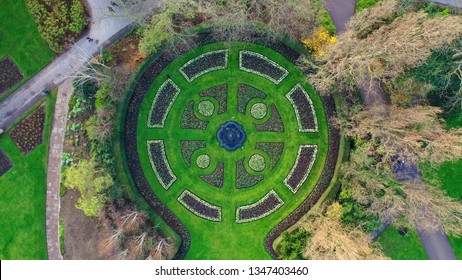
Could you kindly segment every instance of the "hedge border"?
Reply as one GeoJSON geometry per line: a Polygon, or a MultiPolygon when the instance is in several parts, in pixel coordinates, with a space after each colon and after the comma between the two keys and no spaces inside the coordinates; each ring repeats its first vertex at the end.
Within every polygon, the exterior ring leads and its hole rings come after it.
{"type": "Polygon", "coordinates": [[[289,71],[277,63],[265,56],[259,53],[252,51],[245,50],[241,50],[240,52],[239,50],[239,69],[243,71],[255,74],[259,76],[267,79],[278,85],[283,80],[289,75],[289,71]],[[246,54],[251,56],[255,56],[260,58],[266,61],[273,66],[284,72],[284,73],[281,78],[280,78],[276,80],[268,75],[267,75],[256,70],[244,67],[242,61],[243,61],[242,56],[242,54],[246,54]]]}
{"type": "Polygon", "coordinates": [[[317,132],[319,131],[318,122],[316,114],[316,111],[312,101],[310,97],[301,85],[299,82],[290,92],[286,94],[286,97],[290,102],[296,114],[296,117],[299,128],[299,132],[317,132]],[[300,113],[298,109],[298,104],[292,99],[291,95],[296,89],[300,89],[308,100],[311,110],[311,114],[313,118],[315,126],[315,128],[313,129],[307,128],[303,128],[303,125],[301,119],[300,113]]]}
{"type": "Polygon", "coordinates": [[[317,158],[318,149],[318,145],[299,145],[299,147],[297,155],[296,160],[289,173],[284,180],[284,183],[289,190],[295,195],[306,180],[309,175],[314,164],[317,158]],[[307,170],[304,174],[301,180],[297,184],[295,188],[295,189],[290,186],[288,182],[291,176],[292,176],[300,162],[301,158],[301,153],[304,148],[314,148],[314,152],[313,157],[309,163],[308,166],[307,170]]]}
{"type": "Polygon", "coordinates": [[[228,65],[228,60],[229,50],[225,49],[224,50],[220,50],[212,51],[205,53],[202,54],[190,60],[178,69],[185,79],[190,83],[199,77],[203,75],[213,71],[227,69],[228,65]],[[225,53],[225,63],[223,66],[219,66],[208,68],[198,73],[192,77],[190,78],[187,74],[183,72],[183,69],[193,63],[207,56],[216,53],[225,53]]]}
{"type": "Polygon", "coordinates": [[[147,142],[147,146],[148,154],[151,166],[159,182],[165,190],[168,190],[171,186],[177,179],[176,175],[173,172],[169,163],[168,159],[166,155],[164,141],[162,140],[148,140],[147,142]],[[173,179],[169,182],[166,185],[163,181],[155,165],[153,160],[153,156],[151,152],[150,147],[151,144],[160,144],[162,160],[164,161],[169,173],[169,174],[173,179]]]}
{"type": "Polygon", "coordinates": [[[221,222],[222,220],[222,214],[221,207],[210,203],[199,197],[190,191],[186,189],[182,193],[176,200],[192,213],[197,216],[204,219],[215,222],[221,222]],[[197,212],[185,202],[184,203],[183,198],[187,195],[188,195],[207,207],[217,210],[219,214],[219,218],[209,217],[197,212]]]}
{"type": "Polygon", "coordinates": [[[284,202],[274,190],[275,189],[273,189],[256,202],[247,205],[239,206],[236,210],[236,223],[238,224],[242,223],[253,222],[264,218],[275,212],[281,207],[285,204],[284,202]],[[245,210],[253,208],[265,202],[265,201],[270,195],[274,195],[279,202],[275,207],[266,212],[259,216],[254,217],[247,219],[241,219],[239,218],[240,212],[241,210],[245,210]]]}
{"type": "Polygon", "coordinates": [[[150,109],[148,116],[148,127],[151,128],[164,128],[165,122],[166,119],[169,114],[174,102],[181,91],[181,90],[171,79],[167,79],[159,88],[155,96],[150,109]],[[152,124],[152,116],[154,112],[154,108],[159,96],[168,83],[171,83],[176,90],[176,91],[173,96],[172,99],[166,109],[165,113],[162,118],[161,124],[152,124]]]}

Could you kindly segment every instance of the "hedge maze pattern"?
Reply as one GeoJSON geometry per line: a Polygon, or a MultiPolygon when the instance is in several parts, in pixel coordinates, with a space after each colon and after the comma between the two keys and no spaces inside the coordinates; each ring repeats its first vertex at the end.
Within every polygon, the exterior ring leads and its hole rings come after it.
{"type": "MultiPolygon", "coordinates": [[[[235,222],[239,224],[253,222],[270,216],[278,222],[265,239],[265,248],[274,258],[278,257],[272,246],[272,241],[283,231],[295,223],[319,198],[330,182],[338,153],[338,131],[328,125],[329,147],[327,153],[321,150],[330,168],[317,168],[318,146],[313,144],[298,143],[298,152],[288,175],[284,178],[287,171],[280,176],[280,181],[271,183],[276,185],[260,199],[250,200],[255,202],[247,204],[242,202],[230,205],[224,201],[209,198],[208,194],[200,197],[194,193],[220,192],[228,184],[234,184],[237,193],[265,188],[264,180],[271,177],[272,172],[277,172],[289,162],[291,145],[285,145],[282,137],[271,143],[268,137],[257,142],[259,133],[284,133],[289,136],[297,125],[296,133],[319,134],[317,115],[320,111],[319,99],[312,99],[316,102],[316,109],[310,97],[301,84],[291,85],[292,79],[284,79],[292,73],[291,66],[286,69],[274,60],[254,50],[238,49],[222,49],[204,52],[194,57],[190,56],[187,62],[175,68],[176,74],[171,76],[159,86],[153,99],[146,124],[140,118],[140,125],[136,126],[144,98],[160,73],[179,57],[199,46],[207,46],[220,40],[210,32],[204,32],[197,36],[198,44],[188,45],[180,42],[180,52],[166,51],[155,57],[155,62],[145,68],[136,81],[130,101],[125,124],[125,143],[128,166],[137,187],[156,212],[181,236],[182,244],[175,258],[183,258],[189,249],[191,240],[188,230],[181,220],[166,206],[175,203],[180,209],[184,209],[206,221],[219,222],[223,220],[221,207],[235,207],[235,222]],[[210,138],[197,140],[198,135],[215,134],[208,127],[216,127],[213,117],[228,116],[230,110],[236,110],[240,118],[251,118],[250,126],[257,132],[247,153],[233,164],[220,159],[220,153],[208,153],[215,145],[209,145],[210,138]],[[179,93],[186,90],[184,85],[188,83],[192,87],[213,77],[229,71],[230,65],[240,71],[250,73],[245,81],[261,79],[267,84],[272,84],[276,87],[289,87],[293,89],[288,92],[275,92],[271,89],[260,90],[260,86],[237,83],[232,86],[227,83],[216,84],[191,96],[179,93]],[[156,138],[144,140],[147,146],[150,167],[161,188],[157,189],[151,175],[147,179],[144,172],[148,172],[143,154],[143,168],[136,148],[138,127],[143,129],[147,128],[169,131],[182,130],[191,130],[192,139],[185,134],[173,145],[180,148],[181,156],[166,156],[173,150],[170,138],[175,132],[156,138]],[[292,211],[289,195],[296,196],[309,176],[316,162],[316,170],[322,171],[314,189],[292,211]],[[296,119],[290,116],[290,126],[286,127],[287,111],[278,109],[279,103],[274,101],[273,94],[280,94],[294,111],[296,119]],[[264,168],[250,168],[249,157],[257,153],[264,155],[264,168]],[[202,101],[214,101],[213,115],[199,113],[198,103],[202,101]],[[181,178],[195,173],[196,182],[205,182],[199,186],[205,190],[196,192],[197,184],[184,184],[181,178]],[[267,106],[267,114],[255,114],[258,118],[252,118],[251,109],[258,102],[267,106]],[[201,169],[194,159],[203,154],[210,155],[209,164],[201,169]],[[158,197],[159,192],[170,193],[174,198],[171,202],[158,197]],[[179,172],[176,158],[184,161],[179,172]],[[168,117],[174,111],[179,112],[178,117],[168,117]],[[270,215],[278,211],[286,216],[270,215]],[[170,119],[178,120],[180,124],[170,123],[170,119]],[[237,94],[237,99],[231,99],[230,94],[237,94]],[[180,108],[174,100],[182,100],[180,108]],[[163,141],[169,141],[167,151],[163,141]],[[288,217],[285,211],[280,209],[290,209],[288,217]],[[230,64],[229,58],[237,59],[230,64]],[[232,105],[231,100],[238,103],[232,105]],[[286,191],[286,186],[292,194],[286,191]]],[[[274,49],[294,64],[299,57],[298,53],[276,40],[268,40],[266,35],[250,30],[249,42],[274,49]]],[[[321,97],[325,112],[328,118],[335,113],[332,100],[321,97]]]]}

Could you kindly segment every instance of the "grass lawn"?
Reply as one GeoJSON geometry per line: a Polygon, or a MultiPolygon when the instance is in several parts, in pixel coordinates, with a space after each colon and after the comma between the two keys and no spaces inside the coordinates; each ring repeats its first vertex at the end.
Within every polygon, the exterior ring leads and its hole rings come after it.
{"type": "Polygon", "coordinates": [[[405,236],[401,236],[398,231],[395,227],[389,226],[376,240],[382,245],[382,251],[389,257],[394,260],[424,260],[428,259],[423,246],[418,235],[416,231],[409,231],[405,236]]]}
{"type": "MultiPolygon", "coordinates": [[[[39,33],[33,17],[29,12],[26,6],[26,1],[8,0],[3,0],[0,11],[0,59],[9,55],[21,70],[25,77],[23,82],[33,75],[54,59],[55,55],[50,49],[39,33]]],[[[0,101],[4,99],[12,90],[0,95],[0,101]]]]}
{"type": "Polygon", "coordinates": [[[144,173],[153,190],[187,227],[191,234],[192,242],[186,259],[271,259],[264,247],[263,241],[269,231],[291,212],[309,195],[323,170],[327,152],[327,122],[320,98],[306,81],[302,73],[288,60],[280,54],[268,48],[252,44],[234,43],[217,43],[200,47],[176,59],[156,79],[142,104],[137,128],[138,152],[144,173]],[[245,115],[237,112],[237,95],[239,82],[248,84],[266,93],[267,98],[257,100],[269,105],[275,103],[285,125],[285,133],[257,132],[253,124],[267,121],[268,115],[261,121],[256,121],[250,116],[249,109],[256,100],[250,101],[245,115]],[[246,168],[249,173],[264,176],[263,181],[252,187],[244,189],[236,189],[236,162],[245,156],[247,161],[252,154],[261,153],[269,163],[269,156],[254,147],[256,142],[284,142],[284,149],[281,159],[271,172],[268,168],[258,173],[246,168]],[[240,49],[252,50],[264,55],[283,66],[290,74],[278,85],[260,76],[239,70],[238,65],[238,53],[240,49]],[[205,52],[220,49],[229,49],[228,68],[203,75],[189,84],[178,70],[183,64],[205,52]],[[315,107],[319,128],[319,133],[299,133],[296,116],[291,104],[285,96],[297,83],[301,83],[311,98],[315,107]],[[181,90],[166,119],[165,128],[147,128],[148,116],[154,97],[159,87],[169,76],[181,90]],[[307,179],[295,195],[282,183],[294,164],[300,144],[318,144],[318,151],[316,160],[307,179]],[[168,161],[178,179],[167,191],[162,188],[151,166],[147,151],[147,140],[164,139],[168,161]],[[257,221],[245,223],[236,223],[236,208],[258,201],[273,188],[285,203],[274,213],[257,221]],[[213,222],[196,216],[176,200],[185,189],[215,205],[222,207],[222,222],[213,222]],[[215,99],[199,97],[199,93],[206,89],[224,83],[228,84],[227,112],[207,118],[198,115],[197,106],[199,100],[210,100],[218,109],[218,104],[215,99]],[[247,136],[243,148],[230,152],[219,146],[216,134],[221,125],[230,119],[244,126],[247,136]],[[205,130],[188,130],[180,128],[181,118],[186,107],[190,100],[195,100],[195,114],[201,119],[210,122],[205,130]],[[207,148],[194,152],[191,168],[182,159],[180,140],[205,140],[207,148]],[[199,178],[198,174],[209,174],[214,170],[218,162],[225,162],[224,188],[217,188],[207,184],[199,178]],[[207,153],[211,158],[211,165],[202,171],[195,164],[195,158],[202,153],[207,153]]]}
{"type": "Polygon", "coordinates": [[[47,259],[46,232],[45,222],[46,194],[46,174],[47,168],[48,146],[51,129],[52,119],[56,94],[51,94],[46,99],[46,124],[44,134],[44,143],[37,148],[27,156],[23,156],[17,147],[5,132],[0,137],[0,147],[12,161],[14,165],[7,173],[0,177],[0,259],[47,259]]]}
{"type": "Polygon", "coordinates": [[[358,0],[356,4],[356,13],[357,13],[367,8],[369,8],[373,6],[383,0],[358,0]]]}
{"type": "MultiPolygon", "coordinates": [[[[448,195],[457,199],[462,198],[462,160],[455,162],[449,162],[445,163],[440,167],[438,172],[438,176],[441,181],[442,188],[446,191],[448,195]]],[[[462,260],[462,238],[449,237],[451,244],[456,255],[457,259],[462,260]]],[[[452,116],[447,119],[448,127],[451,128],[458,127],[462,127],[462,119],[452,116]]]]}

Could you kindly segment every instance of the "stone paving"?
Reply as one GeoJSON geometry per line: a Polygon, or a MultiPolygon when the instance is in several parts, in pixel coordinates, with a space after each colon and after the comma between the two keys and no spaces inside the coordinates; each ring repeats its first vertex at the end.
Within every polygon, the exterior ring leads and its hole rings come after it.
{"type": "Polygon", "coordinates": [[[48,256],[50,260],[63,260],[60,250],[59,233],[60,191],[61,169],[63,146],[68,113],[68,106],[73,90],[71,79],[69,79],[62,84],[59,88],[54,112],[52,129],[50,141],[48,161],[47,182],[46,207],[46,229],[48,252],[48,256]]]}

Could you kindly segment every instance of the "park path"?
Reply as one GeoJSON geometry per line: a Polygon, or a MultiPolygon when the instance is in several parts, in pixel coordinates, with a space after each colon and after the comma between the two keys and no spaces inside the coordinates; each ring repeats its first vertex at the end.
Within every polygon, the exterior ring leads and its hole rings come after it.
{"type": "Polygon", "coordinates": [[[59,86],[53,119],[51,136],[50,138],[48,162],[47,181],[46,208],[46,228],[48,255],[50,260],[62,260],[63,258],[60,251],[59,232],[60,193],[61,167],[65,130],[69,108],[68,107],[69,101],[73,91],[72,80],[70,78],[59,86]]]}
{"type": "MultiPolygon", "coordinates": [[[[440,227],[437,231],[430,231],[418,230],[418,233],[427,255],[432,260],[455,260],[456,258],[452,248],[446,235],[440,227]]],[[[326,0],[326,8],[331,16],[338,33],[345,31],[345,27],[350,18],[354,16],[355,10],[356,0],[326,0]]],[[[383,90],[378,80],[366,80],[359,88],[364,103],[368,109],[374,108],[380,106],[386,108],[389,104],[389,100],[387,95],[383,90]]],[[[415,180],[423,181],[421,174],[415,164],[404,164],[393,171],[398,178],[405,178],[415,180]]],[[[462,7],[462,0],[437,0],[432,2],[437,2],[455,6],[456,7],[462,7]]],[[[389,225],[388,220],[378,231],[374,232],[375,237],[389,225]]],[[[381,112],[386,115],[386,110],[381,112]]]]}
{"type": "Polygon", "coordinates": [[[0,128],[5,129],[42,99],[46,95],[41,90],[45,88],[51,89],[55,88],[82,68],[91,58],[100,53],[101,50],[110,45],[128,32],[131,28],[131,21],[121,16],[110,16],[108,9],[111,5],[109,0],[88,0],[86,3],[90,10],[91,17],[90,30],[86,36],[94,38],[94,42],[88,42],[84,36],[76,42],[74,46],[66,52],[59,56],[5,99],[0,105],[0,128]]]}

